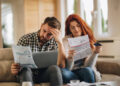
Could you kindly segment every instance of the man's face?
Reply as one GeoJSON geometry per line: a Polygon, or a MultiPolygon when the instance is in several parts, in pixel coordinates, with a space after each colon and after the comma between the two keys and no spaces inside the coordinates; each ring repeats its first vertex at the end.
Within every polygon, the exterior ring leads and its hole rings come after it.
{"type": "Polygon", "coordinates": [[[48,41],[53,38],[53,36],[51,32],[50,33],[50,29],[52,29],[52,27],[51,27],[47,24],[43,24],[41,27],[40,32],[39,36],[40,34],[40,42],[43,43],[47,42],[48,41]]]}

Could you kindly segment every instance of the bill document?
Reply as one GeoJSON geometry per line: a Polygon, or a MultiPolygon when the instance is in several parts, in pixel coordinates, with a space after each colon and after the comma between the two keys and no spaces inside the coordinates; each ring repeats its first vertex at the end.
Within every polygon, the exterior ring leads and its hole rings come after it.
{"type": "Polygon", "coordinates": [[[92,50],[91,49],[89,40],[88,35],[84,35],[86,36],[82,36],[73,38],[68,38],[68,42],[71,49],[74,50],[75,50],[76,54],[75,52],[74,61],[75,61],[79,60],[88,56],[92,54],[92,50]]]}
{"type": "Polygon", "coordinates": [[[32,56],[32,52],[30,48],[31,47],[23,46],[18,46],[14,45],[13,47],[12,45],[12,49],[14,57],[14,62],[20,64],[20,66],[26,67],[37,68],[37,67],[34,61],[32,56]]]}

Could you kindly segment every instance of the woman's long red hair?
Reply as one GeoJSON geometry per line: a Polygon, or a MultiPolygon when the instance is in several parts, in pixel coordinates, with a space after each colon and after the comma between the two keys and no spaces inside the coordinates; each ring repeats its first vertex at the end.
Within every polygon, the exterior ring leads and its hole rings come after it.
{"type": "Polygon", "coordinates": [[[91,48],[94,49],[94,44],[96,41],[96,40],[91,29],[81,17],[76,14],[72,14],[71,16],[70,14],[66,20],[65,25],[65,36],[72,34],[70,31],[70,22],[73,21],[77,21],[80,25],[80,27],[82,31],[82,35],[88,35],[90,43],[91,48]]]}

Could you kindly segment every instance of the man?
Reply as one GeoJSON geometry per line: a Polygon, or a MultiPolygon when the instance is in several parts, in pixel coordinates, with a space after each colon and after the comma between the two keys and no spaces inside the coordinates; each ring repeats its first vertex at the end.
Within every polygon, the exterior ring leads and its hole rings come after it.
{"type": "MultiPolygon", "coordinates": [[[[25,35],[21,38],[19,40],[17,45],[27,46],[31,46],[30,47],[32,51],[32,52],[36,52],[47,51],[54,50],[58,49],[58,64],[60,61],[59,61],[60,59],[59,58],[65,58],[64,48],[63,47],[62,40],[61,36],[60,29],[61,26],[59,21],[54,17],[47,17],[44,22],[41,26],[40,30],[36,32],[25,35]]],[[[18,76],[20,80],[21,85],[23,85],[23,83],[32,82],[32,86],[34,81],[34,83],[46,82],[50,82],[50,86],[61,86],[62,84],[62,78],[60,70],[58,66],[51,66],[47,68],[38,69],[22,68],[18,65],[20,64],[13,63],[11,67],[11,70],[12,74],[17,75],[18,75],[18,76]]]]}

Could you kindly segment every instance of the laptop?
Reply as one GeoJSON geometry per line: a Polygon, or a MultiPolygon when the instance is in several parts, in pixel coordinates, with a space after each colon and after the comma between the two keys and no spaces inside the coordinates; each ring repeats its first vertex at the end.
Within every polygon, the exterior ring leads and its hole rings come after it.
{"type": "Polygon", "coordinates": [[[52,65],[57,65],[57,63],[58,51],[43,51],[45,52],[32,53],[33,59],[35,63],[38,68],[45,68],[52,65]]]}

